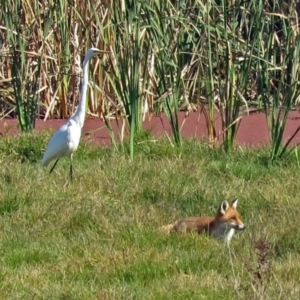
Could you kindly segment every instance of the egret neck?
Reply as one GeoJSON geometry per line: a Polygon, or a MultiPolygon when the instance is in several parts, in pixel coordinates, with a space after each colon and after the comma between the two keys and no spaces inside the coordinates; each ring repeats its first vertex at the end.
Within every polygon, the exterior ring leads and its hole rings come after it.
{"type": "Polygon", "coordinates": [[[86,97],[88,86],[88,81],[89,73],[88,75],[89,67],[89,59],[91,58],[86,56],[83,63],[83,76],[82,87],[79,101],[77,109],[72,119],[76,120],[80,126],[80,128],[82,128],[84,123],[86,110],[86,97]]]}

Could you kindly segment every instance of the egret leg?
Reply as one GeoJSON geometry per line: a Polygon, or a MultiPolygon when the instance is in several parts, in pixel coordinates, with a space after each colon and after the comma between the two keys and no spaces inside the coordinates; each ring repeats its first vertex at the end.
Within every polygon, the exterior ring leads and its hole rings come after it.
{"type": "Polygon", "coordinates": [[[73,178],[73,164],[72,166],[73,158],[73,154],[71,154],[70,159],[70,175],[71,181],[73,178]]]}
{"type": "Polygon", "coordinates": [[[51,169],[49,173],[50,174],[51,174],[57,164],[59,160],[59,158],[58,158],[51,169]]]}

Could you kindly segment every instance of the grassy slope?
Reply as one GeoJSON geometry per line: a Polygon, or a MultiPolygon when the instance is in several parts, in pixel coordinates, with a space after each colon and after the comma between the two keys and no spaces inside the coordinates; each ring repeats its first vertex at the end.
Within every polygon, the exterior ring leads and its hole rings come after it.
{"type": "Polygon", "coordinates": [[[212,150],[196,141],[185,141],[182,151],[171,147],[165,139],[154,143],[147,140],[137,146],[135,161],[130,163],[127,155],[115,153],[110,149],[92,148],[83,142],[75,157],[75,179],[73,183],[65,185],[68,178],[68,159],[61,161],[53,174],[48,174],[48,170],[37,165],[50,134],[44,133],[34,137],[0,137],[0,225],[1,229],[0,246],[0,299],[214,299],[259,299],[299,299],[300,256],[299,204],[299,169],[296,158],[292,155],[279,164],[269,166],[267,158],[268,150],[238,150],[229,156],[218,150],[212,150]],[[205,236],[189,235],[165,235],[157,232],[157,227],[187,215],[214,214],[222,199],[230,200],[239,197],[239,210],[248,229],[234,236],[231,246],[233,273],[229,257],[229,250],[225,245],[205,236]]]}

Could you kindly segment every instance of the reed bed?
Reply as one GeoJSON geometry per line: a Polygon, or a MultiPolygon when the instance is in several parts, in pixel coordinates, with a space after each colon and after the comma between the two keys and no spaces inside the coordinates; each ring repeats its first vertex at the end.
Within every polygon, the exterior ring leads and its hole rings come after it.
{"type": "Polygon", "coordinates": [[[133,144],[135,134],[141,129],[143,120],[152,113],[165,112],[169,118],[175,144],[181,146],[180,125],[177,118],[177,112],[183,109],[189,111],[201,109],[205,112],[211,146],[218,143],[214,122],[216,110],[221,113],[223,126],[222,133],[226,152],[232,150],[241,115],[241,107],[248,109],[249,105],[260,107],[265,112],[269,122],[273,150],[270,157],[275,158],[282,155],[282,134],[288,112],[297,106],[299,98],[299,5],[294,1],[217,1],[132,1],[128,0],[106,1],[101,0],[71,1],[2,0],[0,14],[0,104],[2,117],[18,115],[22,130],[32,130],[35,118],[67,118],[75,111],[80,85],[80,67],[83,55],[90,46],[97,46],[103,53],[99,60],[94,60],[91,65],[91,77],[88,101],[88,114],[93,117],[105,118],[109,129],[109,118],[124,118],[133,144]]]}

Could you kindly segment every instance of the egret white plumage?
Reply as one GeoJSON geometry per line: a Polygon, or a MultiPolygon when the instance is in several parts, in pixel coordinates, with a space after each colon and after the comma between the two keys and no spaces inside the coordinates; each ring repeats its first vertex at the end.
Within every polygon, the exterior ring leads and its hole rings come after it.
{"type": "Polygon", "coordinates": [[[69,157],[70,161],[70,174],[71,180],[73,177],[73,168],[72,164],[73,158],[73,154],[77,149],[80,141],[81,133],[82,128],[84,124],[86,108],[86,96],[88,84],[88,80],[89,74],[88,75],[89,63],[90,59],[94,56],[100,54],[100,50],[96,48],[90,48],[85,55],[83,63],[83,78],[79,102],[76,110],[74,114],[70,117],[68,121],[57,130],[51,138],[48,144],[45,152],[42,159],[41,164],[43,166],[47,166],[53,159],[57,159],[50,171],[50,173],[53,171],[56,165],[60,158],[65,156],[69,157]]]}

